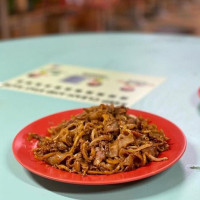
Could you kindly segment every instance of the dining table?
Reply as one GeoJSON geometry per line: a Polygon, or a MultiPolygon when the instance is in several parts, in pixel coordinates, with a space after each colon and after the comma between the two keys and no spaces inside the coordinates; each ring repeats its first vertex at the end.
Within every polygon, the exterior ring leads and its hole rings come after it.
{"type": "Polygon", "coordinates": [[[73,199],[92,200],[130,200],[134,199],[163,200],[175,199],[186,200],[190,199],[197,200],[200,198],[200,97],[198,93],[200,85],[200,38],[196,36],[165,34],[147,34],[127,32],[128,33],[112,33],[85,33],[53,35],[0,41],[0,137],[0,199],[19,199],[23,200],[27,199],[32,200],[40,199],[57,200],[69,200],[73,199]],[[1,87],[4,82],[12,78],[33,70],[48,63],[75,65],[95,69],[138,74],[152,76],[165,77],[165,81],[144,97],[131,106],[131,108],[148,112],[161,116],[169,120],[178,126],[183,132],[187,140],[187,146],[185,152],[178,162],[159,174],[143,179],[125,183],[106,185],[81,185],[59,182],[42,177],[30,172],[18,163],[13,154],[12,148],[12,144],[15,137],[21,129],[35,120],[51,114],[67,110],[93,106],[93,104],[88,102],[74,101],[71,99],[53,98],[49,96],[32,94],[15,90],[11,90],[1,87]]]}

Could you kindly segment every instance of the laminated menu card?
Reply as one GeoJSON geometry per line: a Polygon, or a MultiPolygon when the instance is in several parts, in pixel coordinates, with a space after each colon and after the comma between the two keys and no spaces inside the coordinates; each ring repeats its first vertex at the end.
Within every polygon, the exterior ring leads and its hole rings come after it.
{"type": "Polygon", "coordinates": [[[102,104],[100,103],[109,104],[131,106],[146,95],[165,80],[165,78],[152,76],[142,75],[117,71],[112,71],[100,69],[88,68],[81,66],[77,66],[57,64],[48,64],[48,65],[40,67],[32,71],[13,78],[2,83],[2,88],[7,89],[16,90],[25,92],[72,100],[82,102],[86,102],[94,104],[102,104]]]}

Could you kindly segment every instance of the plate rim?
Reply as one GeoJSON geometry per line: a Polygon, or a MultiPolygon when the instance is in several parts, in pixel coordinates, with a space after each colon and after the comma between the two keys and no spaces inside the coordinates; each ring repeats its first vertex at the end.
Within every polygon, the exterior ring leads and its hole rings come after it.
{"type": "MultiPolygon", "coordinates": [[[[85,182],[78,180],[71,180],[60,178],[55,178],[42,173],[38,171],[33,169],[27,165],[22,162],[21,161],[16,153],[14,148],[16,141],[19,136],[23,131],[25,129],[32,124],[36,123],[41,120],[45,118],[53,117],[55,115],[59,115],[68,112],[72,111],[76,112],[83,111],[83,108],[76,108],[78,109],[74,109],[66,110],[50,114],[39,118],[31,122],[21,129],[15,136],[12,143],[12,151],[15,158],[24,168],[37,175],[48,179],[60,182],[73,184],[84,185],[103,185],[118,184],[128,182],[135,181],[147,178],[153,176],[162,172],[166,170],[176,164],[183,155],[186,149],[187,145],[187,140],[185,135],[183,132],[176,124],[169,120],[159,115],[148,112],[141,110],[129,108],[128,108],[127,112],[128,111],[138,112],[142,114],[149,115],[160,118],[168,123],[172,125],[177,129],[178,129],[183,138],[183,147],[177,157],[174,159],[169,163],[163,167],[162,167],[147,174],[143,174],[139,176],[133,177],[132,176],[124,179],[116,180],[110,180],[105,182],[101,181],[83,181],[85,182]]],[[[104,177],[108,176],[112,176],[113,174],[109,175],[97,175],[100,176],[104,176],[104,177]]],[[[129,172],[125,172],[117,173],[118,174],[127,173],[132,171],[127,171],[129,172]]],[[[96,176],[94,175],[86,175],[89,176],[96,176]]],[[[54,168],[58,171],[59,169],[54,168]]],[[[49,165],[49,167],[53,167],[51,166],[49,165]]],[[[65,173],[69,173],[71,172],[67,172],[65,173]]],[[[133,170],[134,171],[138,169],[133,170]]]]}

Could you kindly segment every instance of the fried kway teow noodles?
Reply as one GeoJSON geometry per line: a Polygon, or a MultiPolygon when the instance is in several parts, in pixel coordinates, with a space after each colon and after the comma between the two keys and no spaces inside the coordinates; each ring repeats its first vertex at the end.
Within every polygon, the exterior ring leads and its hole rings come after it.
{"type": "Polygon", "coordinates": [[[127,108],[122,106],[118,107],[114,107],[113,105],[102,105],[86,108],[85,108],[83,112],[75,116],[72,116],[70,120],[66,120],[54,127],[48,129],[50,136],[42,137],[34,133],[29,133],[29,139],[35,139],[39,140],[37,147],[33,150],[35,158],[43,161],[59,169],[84,175],[91,174],[95,175],[106,174],[110,174],[128,171],[141,167],[152,161],[162,161],[167,159],[167,157],[158,158],[158,155],[169,148],[167,141],[168,139],[162,130],[158,130],[157,126],[146,119],[127,114],[127,108]]]}

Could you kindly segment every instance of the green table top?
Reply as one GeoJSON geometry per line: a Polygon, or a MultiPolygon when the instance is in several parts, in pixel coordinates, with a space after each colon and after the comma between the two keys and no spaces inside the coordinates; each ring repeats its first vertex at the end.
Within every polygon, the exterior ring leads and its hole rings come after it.
{"type": "Polygon", "coordinates": [[[33,174],[24,169],[15,159],[12,153],[11,147],[13,139],[18,132],[29,123],[39,118],[52,113],[64,110],[82,107],[91,106],[91,104],[83,103],[13,91],[0,89],[0,125],[1,129],[0,150],[0,199],[49,199],[55,200],[64,199],[106,200],[137,199],[179,199],[184,200],[193,199],[199,199],[200,193],[200,169],[191,169],[191,166],[200,166],[200,99],[198,98],[197,91],[200,86],[200,39],[195,37],[160,35],[132,34],[117,34],[112,33],[108,34],[85,34],[53,36],[19,40],[4,41],[0,43],[0,81],[4,81],[11,78],[46,64],[51,63],[79,65],[94,68],[116,70],[141,74],[159,76],[163,76],[167,78],[165,82],[141,100],[131,107],[137,109],[154,113],[162,116],[172,121],[180,127],[186,135],[188,143],[186,151],[182,158],[173,166],[167,170],[155,176],[142,180],[124,184],[104,186],[84,186],[67,184],[49,180],[33,174]]]}

